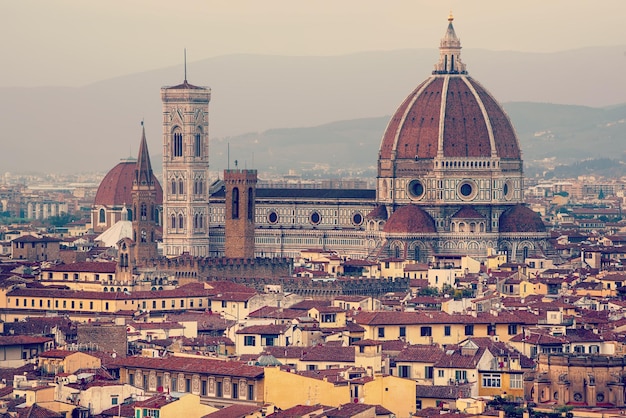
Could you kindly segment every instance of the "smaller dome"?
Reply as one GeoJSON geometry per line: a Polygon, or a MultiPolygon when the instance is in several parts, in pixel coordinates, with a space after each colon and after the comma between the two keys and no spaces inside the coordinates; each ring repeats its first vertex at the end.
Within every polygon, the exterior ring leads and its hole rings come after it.
{"type": "Polygon", "coordinates": [[[387,220],[388,217],[386,207],[383,205],[379,205],[366,215],[367,220],[368,219],[387,220]]]}
{"type": "Polygon", "coordinates": [[[536,232],[545,232],[546,228],[539,214],[535,212],[531,209],[521,204],[512,207],[506,211],[500,216],[499,225],[499,233],[513,233],[536,232]]]}
{"type": "MultiPolygon", "coordinates": [[[[129,158],[122,161],[109,171],[99,185],[94,201],[94,205],[99,206],[109,206],[130,205],[132,202],[132,189],[135,176],[135,170],[137,166],[137,160],[129,158]]],[[[153,175],[153,180],[156,191],[156,204],[162,204],[163,198],[163,194],[161,186],[157,178],[153,175]]]]}
{"type": "Polygon", "coordinates": [[[399,208],[390,216],[383,229],[384,233],[436,233],[435,222],[429,214],[416,205],[410,204],[399,208]]]}

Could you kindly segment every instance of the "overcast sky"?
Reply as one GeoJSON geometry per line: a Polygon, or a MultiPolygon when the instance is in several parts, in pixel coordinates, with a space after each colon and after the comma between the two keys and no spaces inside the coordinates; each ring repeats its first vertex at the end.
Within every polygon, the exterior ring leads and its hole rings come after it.
{"type": "Polygon", "coordinates": [[[225,54],[246,53],[289,55],[335,55],[361,51],[415,48],[435,48],[444,32],[449,11],[453,11],[455,28],[465,48],[538,52],[550,52],[583,47],[626,44],[626,0],[522,0],[518,1],[492,0],[473,1],[467,0],[431,1],[415,0],[151,0],[4,0],[0,6],[0,86],[79,86],[104,79],[163,67],[180,65],[183,58],[183,48],[187,48],[188,62],[225,54]]]}

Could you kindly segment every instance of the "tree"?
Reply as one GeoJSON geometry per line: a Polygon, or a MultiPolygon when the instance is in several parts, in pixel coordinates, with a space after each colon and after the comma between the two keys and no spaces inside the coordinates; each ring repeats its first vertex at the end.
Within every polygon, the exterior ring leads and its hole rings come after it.
{"type": "Polygon", "coordinates": [[[437,288],[436,287],[432,287],[428,286],[430,287],[426,287],[419,290],[417,294],[420,296],[438,296],[439,294],[439,292],[437,288]]]}

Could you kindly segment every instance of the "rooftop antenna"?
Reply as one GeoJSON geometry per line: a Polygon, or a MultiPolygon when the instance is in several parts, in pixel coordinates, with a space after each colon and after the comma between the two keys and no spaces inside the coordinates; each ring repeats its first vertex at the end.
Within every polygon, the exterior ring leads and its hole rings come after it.
{"type": "Polygon", "coordinates": [[[186,48],[184,48],[184,81],[186,84],[187,80],[187,74],[186,57],[186,48]]]}

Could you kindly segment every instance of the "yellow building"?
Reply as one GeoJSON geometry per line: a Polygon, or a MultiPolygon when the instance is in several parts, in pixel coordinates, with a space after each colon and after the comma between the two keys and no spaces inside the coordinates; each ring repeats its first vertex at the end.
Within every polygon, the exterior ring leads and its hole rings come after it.
{"type": "Polygon", "coordinates": [[[161,394],[143,401],[135,402],[133,405],[135,413],[133,417],[138,418],[152,417],[150,418],[177,418],[181,417],[190,418],[200,418],[210,413],[215,412],[217,408],[210,406],[201,404],[199,395],[187,394],[177,398],[161,394]]]}
{"type": "Polygon", "coordinates": [[[535,326],[539,321],[538,316],[528,312],[500,312],[496,315],[485,313],[477,313],[473,315],[451,314],[438,311],[404,312],[393,312],[387,311],[365,312],[361,311],[353,316],[355,322],[365,329],[364,338],[376,340],[396,340],[400,339],[415,344],[431,344],[435,342],[442,345],[455,344],[472,337],[492,337],[503,341],[507,341],[528,326],[535,326]]]}
{"type": "Polygon", "coordinates": [[[389,278],[404,277],[405,275],[405,267],[410,264],[414,264],[416,262],[412,260],[407,260],[399,258],[389,258],[380,260],[380,276],[389,278]]]}
{"type": "Polygon", "coordinates": [[[266,392],[265,401],[274,405],[283,410],[300,404],[305,405],[321,404],[331,406],[337,406],[350,401],[350,387],[346,381],[338,382],[332,382],[322,378],[317,379],[312,377],[305,376],[289,371],[285,371],[275,367],[269,367],[265,369],[265,390],[266,392]]]}
{"type": "Polygon", "coordinates": [[[72,374],[81,369],[97,369],[101,367],[101,362],[100,358],[79,351],[57,350],[49,350],[40,354],[38,358],[38,367],[42,374],[55,375],[59,373],[65,373],[72,374]]]}
{"type": "Polygon", "coordinates": [[[380,309],[380,301],[369,296],[347,295],[340,295],[342,296],[337,296],[333,299],[332,304],[334,306],[340,308],[344,310],[376,310],[380,309]]]}
{"type": "Polygon", "coordinates": [[[346,324],[346,311],[342,308],[334,306],[317,306],[308,310],[308,316],[317,320],[319,324],[320,328],[329,328],[344,327],[346,324]]]}
{"type": "Polygon", "coordinates": [[[497,270],[499,269],[501,265],[506,263],[507,262],[507,258],[506,254],[490,254],[487,258],[485,263],[488,271],[497,270]]]}
{"type": "Polygon", "coordinates": [[[386,375],[378,375],[352,379],[346,378],[333,381],[329,378],[322,376],[317,378],[309,374],[304,375],[272,367],[265,369],[266,393],[266,401],[274,404],[283,410],[298,405],[306,405],[321,404],[335,407],[347,403],[361,403],[373,405],[380,405],[394,412],[396,416],[401,417],[408,416],[416,410],[415,397],[416,385],[414,381],[386,375]]]}
{"type": "Polygon", "coordinates": [[[14,287],[3,289],[0,295],[0,308],[4,308],[2,320],[9,322],[52,312],[66,315],[75,320],[85,321],[93,319],[94,315],[111,316],[121,312],[138,312],[173,313],[184,312],[190,309],[210,310],[222,313],[229,319],[245,318],[249,312],[249,301],[256,293],[253,289],[230,283],[225,285],[221,282],[203,283],[188,283],[175,289],[152,291],[137,291],[133,292],[113,291],[91,291],[69,290],[54,288],[36,288],[14,287]]]}
{"type": "Polygon", "coordinates": [[[25,398],[25,403],[27,407],[36,403],[49,402],[54,401],[55,387],[46,385],[42,385],[40,386],[35,386],[23,388],[15,388],[13,391],[13,395],[16,397],[21,397],[25,398]]]}
{"type": "MultiPolygon", "coordinates": [[[[417,407],[415,395],[416,393],[416,382],[411,380],[387,375],[375,375],[373,379],[365,382],[362,386],[361,397],[353,397],[366,404],[380,405],[394,412],[397,417],[403,417],[408,416],[416,411],[417,407]]],[[[356,388],[356,382],[351,385],[356,388]]]]}
{"type": "Polygon", "coordinates": [[[262,405],[265,401],[264,374],[263,368],[235,361],[220,360],[207,358],[171,357],[166,358],[130,357],[116,359],[115,364],[120,369],[120,382],[129,384],[142,389],[149,393],[156,393],[163,391],[186,393],[200,396],[203,404],[207,404],[217,407],[222,407],[235,403],[262,405]]]}

